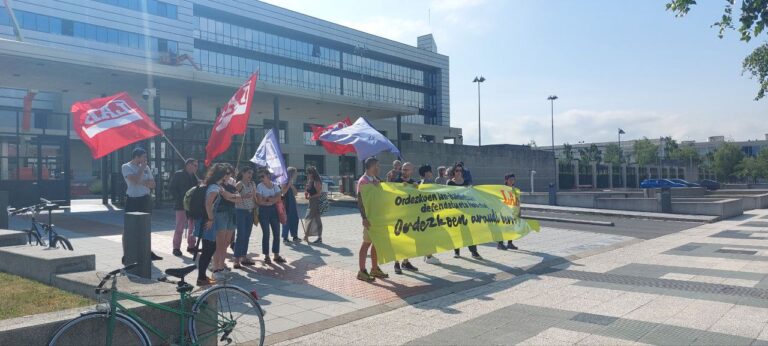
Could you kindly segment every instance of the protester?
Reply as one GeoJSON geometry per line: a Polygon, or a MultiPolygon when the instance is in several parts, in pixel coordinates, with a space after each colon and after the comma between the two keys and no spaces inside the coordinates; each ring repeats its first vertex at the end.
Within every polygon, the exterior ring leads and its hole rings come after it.
{"type": "Polygon", "coordinates": [[[188,216],[184,208],[184,197],[187,191],[199,183],[196,173],[198,166],[198,161],[194,159],[190,158],[185,161],[185,168],[175,172],[170,181],[169,190],[172,195],[174,200],[175,220],[175,229],[173,237],[173,256],[182,256],[181,247],[182,237],[186,226],[187,232],[187,252],[194,253],[197,249],[195,248],[196,238],[194,235],[194,220],[188,216]]]}
{"type": "MultiPolygon", "coordinates": [[[[418,185],[417,181],[412,178],[412,176],[414,169],[414,165],[409,162],[405,162],[401,167],[401,172],[400,177],[394,180],[394,182],[399,183],[404,183],[414,185],[418,185]]],[[[402,268],[401,270],[401,265],[399,261],[394,261],[394,272],[397,274],[402,274],[402,270],[403,269],[411,271],[418,271],[418,268],[412,265],[408,259],[404,259],[402,262],[402,268]]]]}
{"type": "MultiPolygon", "coordinates": [[[[505,176],[505,185],[512,188],[515,197],[514,202],[516,208],[517,206],[517,213],[516,217],[520,218],[520,190],[515,186],[516,182],[515,174],[510,173],[505,176]]],[[[514,250],[518,250],[518,247],[514,245],[512,240],[509,240],[506,246],[504,245],[503,241],[499,241],[497,247],[500,250],[508,250],[506,249],[514,250]]]]}
{"type": "Polygon", "coordinates": [[[248,247],[254,221],[253,216],[256,200],[256,186],[253,180],[254,169],[250,166],[246,166],[240,169],[237,178],[236,188],[241,198],[236,204],[236,237],[234,245],[234,268],[241,269],[243,265],[255,265],[253,261],[247,258],[248,247]]]}
{"type": "MultiPolygon", "coordinates": [[[[146,150],[137,146],[132,152],[132,160],[122,165],[121,171],[127,185],[126,194],[127,195],[124,212],[136,212],[151,213],[151,198],[150,194],[151,190],[155,188],[155,182],[150,169],[147,163],[148,159],[146,150]]],[[[162,257],[158,256],[154,252],[150,252],[151,260],[162,260],[162,257]]],[[[123,251],[125,255],[126,234],[124,232],[122,237],[123,251]]],[[[123,256],[123,264],[125,264],[125,257],[123,256]]]]}
{"type": "Polygon", "coordinates": [[[322,192],[322,183],[321,178],[317,170],[314,166],[309,166],[306,170],[308,179],[306,186],[305,197],[309,200],[309,205],[306,217],[305,218],[305,233],[304,240],[309,243],[308,236],[317,236],[316,240],[311,243],[317,244],[322,243],[322,236],[323,226],[321,218],[320,205],[320,196],[322,192]]]}
{"type": "Polygon", "coordinates": [[[259,206],[259,221],[262,231],[262,251],[265,257],[264,262],[271,265],[272,261],[269,257],[270,249],[270,232],[272,236],[272,246],[271,248],[275,263],[286,263],[285,259],[279,255],[280,249],[280,225],[279,216],[276,204],[281,197],[281,189],[279,185],[273,183],[271,175],[268,171],[264,170],[261,174],[260,178],[261,182],[257,187],[257,199],[259,206]]]}
{"type": "Polygon", "coordinates": [[[445,185],[449,179],[447,175],[447,168],[444,166],[439,166],[438,169],[438,178],[437,176],[434,180],[434,184],[445,185]]]}
{"type": "Polygon", "coordinates": [[[295,182],[297,177],[297,169],[294,167],[288,167],[287,170],[288,178],[288,182],[282,186],[282,191],[287,217],[287,223],[282,225],[282,239],[287,246],[290,242],[289,238],[289,234],[295,243],[301,241],[298,235],[298,228],[299,222],[298,211],[298,207],[296,198],[297,190],[295,186],[295,182]]]}
{"type": "MultiPolygon", "coordinates": [[[[452,178],[447,183],[447,185],[458,186],[469,186],[469,184],[463,177],[463,165],[459,162],[454,165],[452,169],[452,178]]],[[[477,246],[475,245],[468,246],[470,251],[473,258],[478,259],[483,259],[480,255],[477,250],[477,246]]],[[[460,255],[460,249],[454,249],[454,257],[459,259],[460,255]]]]}
{"type": "Polygon", "coordinates": [[[402,166],[402,162],[400,160],[396,160],[392,162],[393,169],[388,172],[386,176],[387,182],[393,182],[399,178],[400,178],[402,166]]]}
{"type": "Polygon", "coordinates": [[[227,174],[224,179],[213,187],[222,197],[219,201],[214,220],[216,232],[215,241],[216,250],[213,258],[214,278],[217,279],[227,271],[232,271],[226,265],[225,260],[227,249],[233,241],[236,225],[235,204],[241,201],[241,196],[237,193],[234,168],[230,164],[224,163],[223,165],[227,170],[227,174]]]}
{"type": "MultiPolygon", "coordinates": [[[[430,184],[435,181],[432,171],[431,165],[424,165],[419,168],[419,174],[422,178],[419,184],[430,184]]],[[[441,262],[431,254],[424,257],[424,261],[429,264],[438,264],[441,262]]],[[[441,167],[438,169],[442,169],[444,175],[445,167],[441,167]]]]}
{"type": "Polygon", "coordinates": [[[372,244],[369,233],[370,223],[367,218],[367,214],[362,202],[361,187],[367,184],[378,185],[380,182],[378,178],[379,170],[379,161],[374,157],[369,157],[364,162],[365,174],[358,180],[357,187],[357,197],[358,205],[362,219],[363,231],[363,239],[359,253],[359,272],[357,276],[358,280],[369,282],[375,281],[375,278],[388,278],[389,276],[378,267],[376,249],[372,244]],[[365,262],[370,247],[371,265],[371,270],[370,275],[366,269],[365,262]]]}
{"type": "Polygon", "coordinates": [[[466,168],[464,163],[460,160],[457,164],[461,166],[463,170],[463,176],[467,186],[469,186],[473,185],[473,181],[472,177],[471,172],[468,168],[466,168]]]}
{"type": "MultiPolygon", "coordinates": [[[[215,284],[217,281],[210,278],[205,274],[213,257],[217,251],[217,240],[219,231],[230,229],[234,228],[234,222],[226,206],[222,206],[222,201],[228,198],[231,200],[236,199],[237,195],[231,194],[222,187],[230,179],[232,172],[230,165],[222,163],[216,163],[210,167],[206,175],[205,183],[206,187],[205,207],[207,219],[200,220],[198,231],[198,235],[202,240],[202,249],[198,265],[198,273],[197,286],[203,286],[215,284]]],[[[214,264],[214,272],[219,268],[214,264]]],[[[226,250],[226,243],[223,248],[226,250]]]]}

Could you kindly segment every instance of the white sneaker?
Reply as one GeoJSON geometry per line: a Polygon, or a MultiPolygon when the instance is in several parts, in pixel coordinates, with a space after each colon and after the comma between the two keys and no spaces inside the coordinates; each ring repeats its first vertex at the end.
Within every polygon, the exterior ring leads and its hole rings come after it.
{"type": "Polygon", "coordinates": [[[427,264],[431,264],[435,265],[440,264],[440,262],[438,258],[431,256],[433,257],[425,257],[424,260],[427,264]]]}

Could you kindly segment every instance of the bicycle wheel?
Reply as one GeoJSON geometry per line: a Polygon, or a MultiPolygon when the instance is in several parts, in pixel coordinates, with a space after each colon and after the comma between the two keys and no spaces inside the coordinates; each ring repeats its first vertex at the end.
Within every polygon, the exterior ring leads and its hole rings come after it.
{"type": "Polygon", "coordinates": [[[24,230],[27,234],[28,242],[28,244],[42,246],[43,244],[41,239],[39,235],[33,230],[26,229],[24,230]]]}
{"type": "Polygon", "coordinates": [[[189,323],[189,330],[193,342],[198,342],[202,344],[226,345],[231,343],[238,344],[247,342],[251,344],[264,345],[265,330],[263,314],[260,306],[254,297],[248,292],[238,286],[216,286],[204,292],[197,300],[192,308],[192,317],[189,323]]]}
{"type": "Polygon", "coordinates": [[[54,243],[56,247],[60,247],[66,250],[74,251],[70,241],[66,238],[62,236],[58,235],[57,234],[54,238],[54,243]]]}
{"type": "MultiPolygon", "coordinates": [[[[55,332],[48,345],[50,346],[71,345],[75,346],[88,345],[106,345],[109,317],[109,313],[94,311],[82,315],[64,324],[55,332]]],[[[150,345],[150,341],[149,337],[141,326],[131,318],[122,314],[118,313],[116,317],[112,341],[112,345],[150,345]]]]}

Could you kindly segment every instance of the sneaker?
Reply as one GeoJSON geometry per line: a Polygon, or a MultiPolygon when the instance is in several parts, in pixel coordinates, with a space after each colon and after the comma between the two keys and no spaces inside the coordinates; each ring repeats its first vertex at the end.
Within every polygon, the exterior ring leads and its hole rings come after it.
{"type": "Polygon", "coordinates": [[[381,267],[378,267],[371,270],[370,275],[371,276],[375,278],[388,278],[389,276],[389,275],[383,272],[380,268],[381,267]]]}
{"type": "Polygon", "coordinates": [[[265,257],[264,262],[264,263],[270,265],[268,264],[272,264],[272,262],[270,258],[269,257],[265,257]]]}
{"type": "Polygon", "coordinates": [[[293,242],[297,243],[301,243],[302,241],[301,239],[297,237],[293,237],[293,242]]]}
{"type": "Polygon", "coordinates": [[[509,243],[508,241],[507,247],[508,249],[513,250],[518,250],[518,247],[513,244],[511,240],[509,243]]]}
{"type": "Polygon", "coordinates": [[[460,252],[459,250],[454,250],[454,258],[459,258],[461,257],[460,252]]]}
{"type": "Polygon", "coordinates": [[[254,263],[253,261],[249,259],[245,259],[240,262],[243,266],[244,265],[250,266],[255,265],[255,261],[254,263]]]}
{"type": "Polygon", "coordinates": [[[473,253],[472,256],[473,260],[474,259],[482,260],[483,259],[481,255],[478,253],[473,253]]]}
{"type": "Polygon", "coordinates": [[[432,256],[428,256],[424,258],[425,263],[430,264],[436,265],[441,263],[440,262],[438,258],[432,256]]]}
{"type": "Polygon", "coordinates": [[[286,263],[287,261],[282,257],[278,255],[275,255],[274,257],[274,261],[277,263],[286,263]]]}
{"type": "Polygon", "coordinates": [[[153,252],[151,252],[151,260],[154,261],[163,260],[163,257],[161,257],[157,255],[153,252]]]}
{"type": "Polygon", "coordinates": [[[418,268],[414,266],[409,262],[411,261],[404,261],[402,265],[402,268],[406,270],[413,271],[415,272],[418,271],[418,268]]]}
{"type": "Polygon", "coordinates": [[[290,240],[286,238],[284,239],[283,240],[283,244],[286,245],[290,245],[292,244],[290,240]]]}
{"type": "Polygon", "coordinates": [[[182,251],[181,253],[180,249],[173,249],[172,253],[173,253],[174,256],[179,257],[183,256],[182,251]]]}
{"type": "Polygon", "coordinates": [[[207,277],[202,279],[198,279],[196,283],[198,287],[199,286],[206,286],[215,285],[216,283],[215,279],[207,278],[207,277]]]}
{"type": "Polygon", "coordinates": [[[319,238],[311,243],[315,244],[321,244],[323,243],[321,238],[319,238]]]}
{"type": "Polygon", "coordinates": [[[371,282],[375,281],[375,277],[372,276],[368,274],[369,273],[365,270],[361,270],[358,272],[357,279],[359,280],[367,282],[371,282]]]}
{"type": "Polygon", "coordinates": [[[504,242],[499,242],[497,245],[497,249],[500,250],[507,250],[507,247],[502,243],[504,242]]]}
{"type": "Polygon", "coordinates": [[[186,250],[188,253],[193,254],[197,253],[198,251],[198,249],[193,247],[188,247],[186,250]]]}
{"type": "Polygon", "coordinates": [[[399,262],[395,262],[394,266],[394,270],[395,274],[402,274],[402,270],[399,262]]]}
{"type": "Polygon", "coordinates": [[[242,263],[236,263],[233,265],[234,269],[241,269],[243,268],[241,264],[242,263]]]}

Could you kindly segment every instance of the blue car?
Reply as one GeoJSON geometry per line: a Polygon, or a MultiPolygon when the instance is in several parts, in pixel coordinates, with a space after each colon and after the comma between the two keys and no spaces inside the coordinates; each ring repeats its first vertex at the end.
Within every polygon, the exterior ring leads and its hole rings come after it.
{"type": "Polygon", "coordinates": [[[696,183],[689,182],[683,179],[667,179],[670,181],[674,183],[682,184],[686,186],[687,187],[699,187],[702,186],[696,183]]]}
{"type": "Polygon", "coordinates": [[[673,182],[667,179],[646,179],[641,182],[640,187],[645,189],[654,188],[669,188],[686,187],[686,185],[678,183],[673,182]]]}

